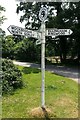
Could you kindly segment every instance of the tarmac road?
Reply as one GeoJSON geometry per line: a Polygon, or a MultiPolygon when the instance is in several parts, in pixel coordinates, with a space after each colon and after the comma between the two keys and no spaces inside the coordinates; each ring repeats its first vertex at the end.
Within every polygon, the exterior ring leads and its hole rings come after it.
{"type": "MultiPolygon", "coordinates": [[[[69,78],[77,82],[78,83],[80,83],[80,74],[79,76],[80,70],[78,68],[74,68],[62,66],[57,65],[59,66],[53,65],[46,65],[46,70],[50,71],[56,74],[69,78]]],[[[13,61],[14,64],[22,66],[27,67],[39,68],[40,70],[41,66],[40,64],[31,63],[27,62],[23,62],[13,61]]]]}

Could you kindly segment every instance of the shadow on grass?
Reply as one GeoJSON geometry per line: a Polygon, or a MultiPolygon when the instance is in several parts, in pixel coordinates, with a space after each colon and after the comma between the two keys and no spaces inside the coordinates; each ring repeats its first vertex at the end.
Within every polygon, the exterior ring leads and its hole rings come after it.
{"type": "Polygon", "coordinates": [[[40,72],[40,70],[36,68],[32,68],[24,67],[22,70],[23,73],[25,74],[38,73],[40,72]]]}

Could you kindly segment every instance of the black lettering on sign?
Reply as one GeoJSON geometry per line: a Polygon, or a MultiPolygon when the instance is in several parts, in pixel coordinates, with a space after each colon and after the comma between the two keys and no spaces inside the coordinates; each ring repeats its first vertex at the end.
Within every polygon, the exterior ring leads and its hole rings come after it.
{"type": "Polygon", "coordinates": [[[28,37],[32,37],[32,31],[30,30],[25,30],[24,35],[28,37]]]}
{"type": "Polygon", "coordinates": [[[59,35],[65,35],[65,31],[62,29],[63,30],[60,29],[59,31],[59,35]]]}
{"type": "Polygon", "coordinates": [[[65,29],[65,32],[67,32],[67,29],[65,29]]]}
{"type": "Polygon", "coordinates": [[[55,29],[55,33],[57,37],[59,34],[59,30],[57,29],[55,29]]]}

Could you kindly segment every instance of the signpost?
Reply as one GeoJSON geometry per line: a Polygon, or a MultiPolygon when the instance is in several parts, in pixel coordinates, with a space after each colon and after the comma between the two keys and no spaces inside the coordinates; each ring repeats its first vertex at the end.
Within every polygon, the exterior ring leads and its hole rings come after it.
{"type": "Polygon", "coordinates": [[[42,108],[45,108],[45,34],[46,36],[45,31],[46,33],[45,26],[45,21],[47,17],[48,12],[46,7],[42,7],[39,12],[39,18],[42,23],[41,24],[41,29],[40,30],[42,34],[41,35],[41,44],[42,42],[41,49],[41,67],[42,77],[42,81],[41,94],[41,104],[42,108]]]}
{"type": "Polygon", "coordinates": [[[38,40],[36,41],[36,45],[42,44],[41,45],[41,65],[42,79],[41,95],[41,107],[44,108],[45,108],[45,36],[55,36],[53,37],[59,36],[70,35],[74,32],[72,30],[68,29],[56,29],[58,28],[51,29],[47,29],[46,31],[45,25],[45,21],[47,18],[48,12],[46,7],[42,7],[39,12],[39,18],[41,22],[41,26],[39,31],[34,31],[26,29],[23,29],[23,28],[12,25],[11,24],[8,28],[8,30],[11,34],[20,35],[21,35],[29,37],[37,38],[38,40]]]}

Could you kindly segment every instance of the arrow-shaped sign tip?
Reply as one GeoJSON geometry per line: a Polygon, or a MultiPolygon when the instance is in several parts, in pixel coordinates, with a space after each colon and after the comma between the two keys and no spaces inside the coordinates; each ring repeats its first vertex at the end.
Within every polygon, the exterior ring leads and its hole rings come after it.
{"type": "Polygon", "coordinates": [[[70,36],[73,32],[72,29],[71,31],[70,29],[70,36]]]}
{"type": "Polygon", "coordinates": [[[12,33],[11,30],[11,25],[6,29],[11,33],[12,33]]]}

